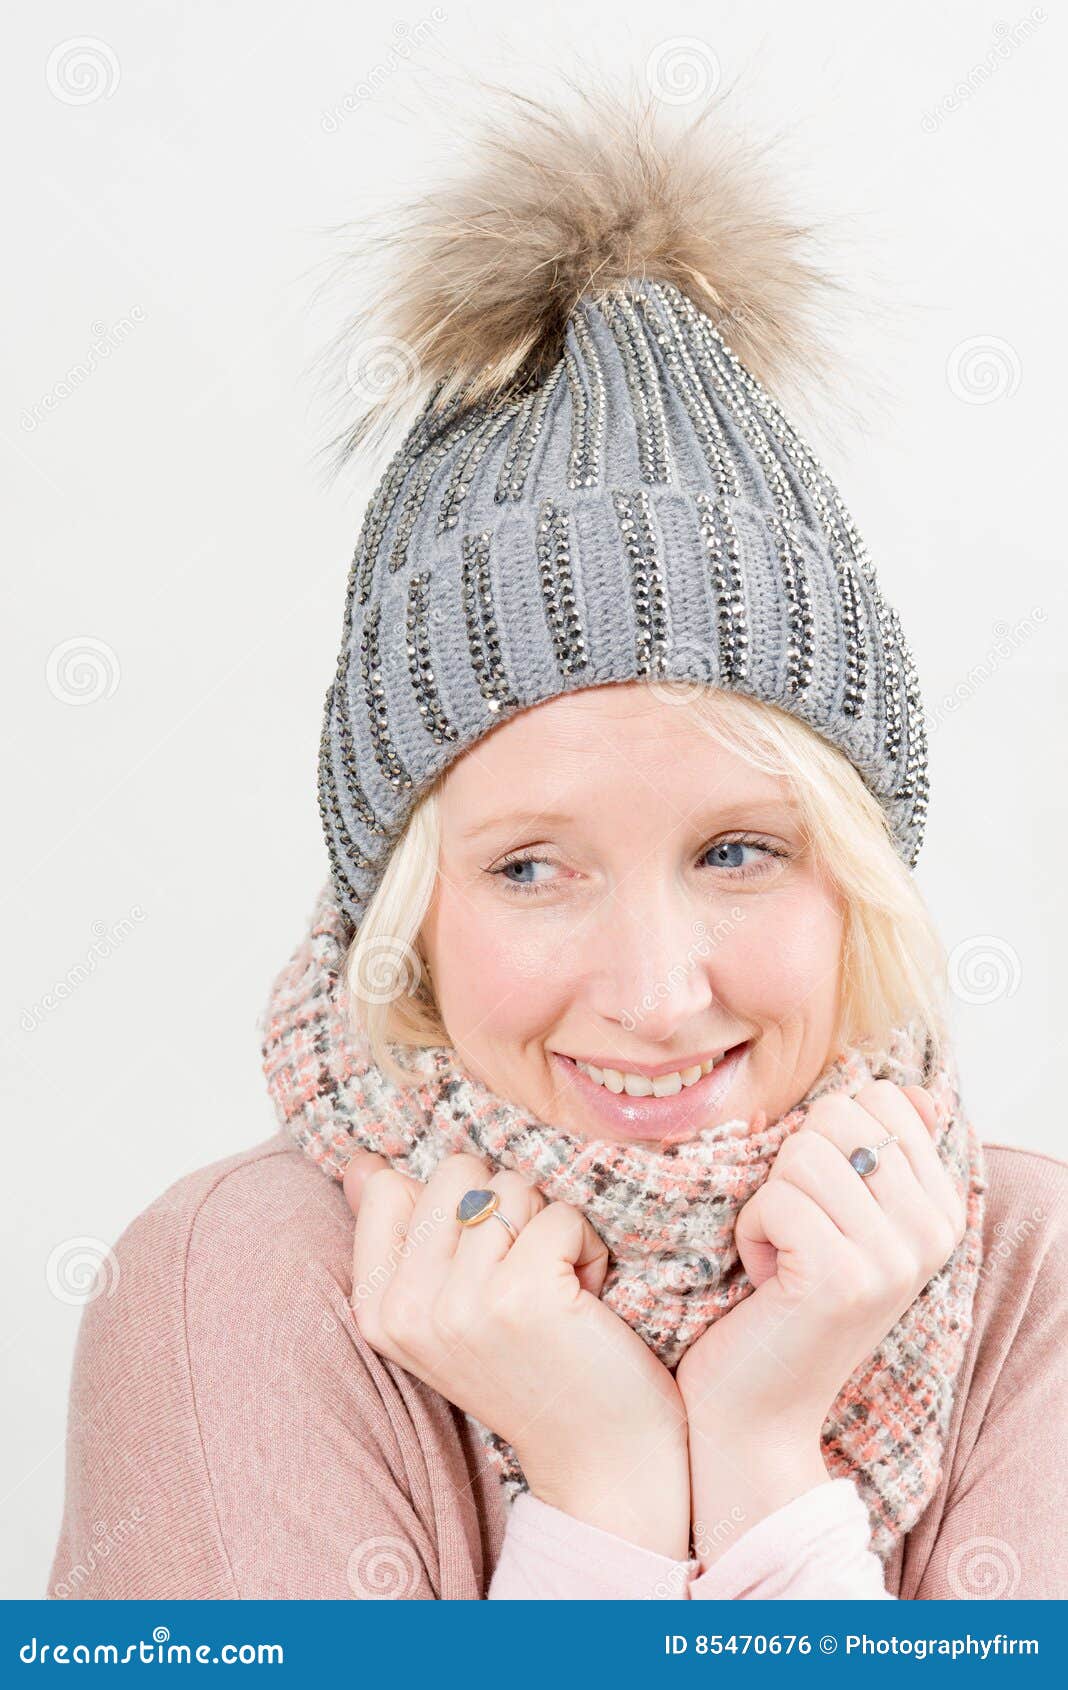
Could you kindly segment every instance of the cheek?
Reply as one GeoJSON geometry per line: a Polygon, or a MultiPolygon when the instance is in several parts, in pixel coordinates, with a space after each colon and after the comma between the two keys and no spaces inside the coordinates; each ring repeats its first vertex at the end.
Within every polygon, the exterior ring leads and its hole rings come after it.
{"type": "Polygon", "coordinates": [[[726,1001],[757,1019],[778,1023],[794,1017],[819,1015],[837,999],[843,924],[837,907],[823,895],[810,890],[779,899],[739,926],[721,985],[726,1001]]]}
{"type": "Polygon", "coordinates": [[[442,960],[436,972],[446,1021],[479,1028],[479,1036],[506,1037],[513,1030],[519,1034],[555,1011],[564,989],[559,970],[551,965],[559,950],[558,936],[533,934],[534,923],[508,919],[510,912],[481,912],[468,902],[449,907],[443,903],[435,927],[435,945],[442,960]]]}

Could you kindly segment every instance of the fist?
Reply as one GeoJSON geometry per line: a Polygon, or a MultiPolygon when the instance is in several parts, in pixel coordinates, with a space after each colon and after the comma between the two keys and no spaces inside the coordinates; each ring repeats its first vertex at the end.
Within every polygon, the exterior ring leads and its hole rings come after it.
{"type": "Polygon", "coordinates": [[[794,1427],[816,1434],[842,1385],[883,1339],[963,1239],[966,1210],[933,1144],[936,1113],[924,1089],[876,1080],[851,1099],[831,1094],[810,1107],[803,1127],[784,1141],[767,1179],[741,1211],[736,1226],[736,1247],[756,1290],[711,1327],[682,1359],[676,1376],[692,1416],[699,1398],[709,1419],[723,1415],[743,1426],[794,1427]],[[855,1148],[875,1146],[891,1134],[897,1140],[879,1150],[876,1171],[862,1178],[847,1159],[855,1148]]]}
{"type": "Polygon", "coordinates": [[[443,1161],[425,1185],[391,1168],[378,1155],[357,1151],[346,1169],[343,1189],[356,1216],[351,1303],[358,1328],[372,1348],[411,1373],[512,1444],[532,1493],[602,1528],[670,1554],[684,1552],[689,1513],[685,1412],[675,1382],[656,1356],[600,1298],[608,1262],[607,1248],[578,1208],[549,1201],[512,1171],[495,1172],[477,1156],[453,1155],[443,1161]],[[470,1188],[493,1190],[517,1238],[494,1217],[463,1227],[456,1217],[457,1202],[470,1188]]]}

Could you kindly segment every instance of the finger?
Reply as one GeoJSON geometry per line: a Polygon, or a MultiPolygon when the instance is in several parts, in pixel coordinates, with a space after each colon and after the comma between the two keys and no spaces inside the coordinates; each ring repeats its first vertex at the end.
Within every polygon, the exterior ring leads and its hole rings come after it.
{"type": "Polygon", "coordinates": [[[561,1202],[551,1202],[530,1220],[502,1261],[499,1271],[505,1284],[526,1276],[535,1284],[548,1281],[553,1272],[575,1276],[581,1288],[598,1297],[603,1287],[608,1264],[608,1249],[581,1210],[561,1202]]]}
{"type": "Polygon", "coordinates": [[[938,1118],[934,1102],[929,1092],[920,1085],[906,1085],[902,1089],[912,1102],[914,1106],[920,1114],[929,1133],[934,1137],[938,1130],[938,1118]]]}
{"type": "Polygon", "coordinates": [[[817,1288],[840,1257],[843,1241],[842,1232],[817,1202],[788,1182],[767,1180],[743,1206],[735,1226],[735,1240],[743,1266],[756,1288],[777,1274],[786,1288],[796,1295],[806,1295],[817,1288]]]}
{"type": "Polygon", "coordinates": [[[418,1182],[387,1166],[380,1170],[371,1170],[365,1181],[357,1216],[353,1249],[353,1282],[350,1301],[361,1325],[366,1318],[368,1330],[372,1330],[382,1297],[392,1281],[402,1259],[402,1248],[420,1187],[418,1182]]]}
{"type": "Polygon", "coordinates": [[[773,1164],[769,1179],[787,1180],[820,1206],[843,1234],[858,1244],[874,1242],[889,1226],[878,1200],[867,1181],[859,1178],[837,1144],[824,1133],[803,1127],[786,1139],[773,1164]]]}
{"type": "MultiPolygon", "coordinates": [[[[513,1240],[506,1227],[490,1213],[485,1220],[461,1228],[459,1239],[452,1263],[452,1272],[460,1279],[482,1281],[513,1247],[513,1240]]],[[[500,1200],[498,1212],[508,1220],[518,1236],[524,1228],[545,1205],[545,1200],[541,1193],[515,1172],[501,1169],[490,1179],[486,1188],[495,1192],[500,1200]]]]}
{"type": "Polygon", "coordinates": [[[888,1081],[877,1081],[863,1087],[853,1099],[842,1097],[824,1099],[808,1119],[849,1157],[854,1149],[877,1146],[878,1165],[872,1173],[858,1177],[875,1197],[884,1215],[900,1233],[916,1241],[921,1254],[927,1250],[925,1241],[933,1221],[944,1220],[957,1230],[960,1207],[951,1183],[932,1144],[924,1122],[898,1086],[888,1081]],[[881,1146],[881,1139],[892,1132],[898,1142],[881,1146]],[[870,1132],[862,1123],[871,1120],[870,1132]]]}
{"type": "Polygon", "coordinates": [[[386,1158],[359,1146],[352,1154],[345,1168],[342,1182],[345,1196],[354,1215],[358,1213],[363,1188],[369,1175],[388,1166],[386,1158]]]}
{"type": "Polygon", "coordinates": [[[937,1125],[937,1115],[933,1100],[926,1091],[918,1087],[900,1087],[888,1081],[876,1081],[861,1089],[855,1101],[878,1117],[900,1139],[898,1147],[911,1166],[915,1178],[930,1200],[955,1224],[960,1210],[960,1202],[953,1182],[935,1145],[929,1121],[937,1125]],[[918,1105],[906,1092],[915,1092],[923,1101],[923,1114],[918,1105]]]}
{"type": "MultiPolygon", "coordinates": [[[[844,1165],[855,1181],[871,1195],[885,1215],[892,1217],[907,1214],[916,1207],[922,1196],[912,1165],[900,1142],[883,1145],[881,1141],[891,1134],[900,1139],[898,1109],[914,1114],[911,1104],[899,1096],[889,1101],[880,1091],[877,1084],[865,1087],[854,1100],[841,1095],[824,1098],[810,1112],[806,1125],[809,1130],[820,1134],[841,1153],[844,1165]],[[850,1165],[849,1158],[855,1150],[877,1148],[877,1165],[873,1173],[862,1175],[850,1165]]],[[[923,1131],[917,1119],[916,1126],[923,1131]]]]}
{"type": "MultiPolygon", "coordinates": [[[[414,1243],[410,1269],[429,1294],[440,1286],[449,1270],[463,1231],[456,1214],[457,1204],[468,1190],[489,1188],[490,1166],[486,1160],[467,1153],[458,1153],[444,1158],[421,1189],[408,1227],[414,1243]]],[[[494,1229],[507,1236],[497,1222],[494,1229]]]]}

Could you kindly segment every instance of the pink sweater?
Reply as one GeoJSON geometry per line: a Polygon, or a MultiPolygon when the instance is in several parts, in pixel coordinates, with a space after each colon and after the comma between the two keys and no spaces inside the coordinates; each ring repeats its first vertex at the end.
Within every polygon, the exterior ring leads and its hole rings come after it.
{"type": "Polygon", "coordinates": [[[46,1594],[82,1598],[358,1598],[395,1595],[416,1599],[873,1597],[1065,1596],[1068,1551],[1063,1460],[1068,1394],[1068,1323],[1063,1216],[1068,1167],[1059,1161],[1007,1147],[988,1147],[987,1254],[940,1487],[924,1516],[883,1567],[869,1551],[867,1514],[850,1480],[823,1483],[737,1537],[707,1572],[613,1537],[525,1493],[509,1511],[472,1427],[444,1398],[374,1353],[359,1334],[350,1308],[352,1220],[342,1192],[280,1133],[262,1144],[184,1177],[132,1222],[115,1246],[118,1272],[84,1311],[71,1384],[65,1511],[46,1594]]]}

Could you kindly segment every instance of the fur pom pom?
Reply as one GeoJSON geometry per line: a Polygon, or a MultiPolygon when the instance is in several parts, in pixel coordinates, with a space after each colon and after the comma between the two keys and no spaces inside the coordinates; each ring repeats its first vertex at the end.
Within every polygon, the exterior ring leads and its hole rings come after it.
{"type": "Polygon", "coordinates": [[[635,275],[674,284],[706,312],[742,363],[780,400],[826,382],[832,359],[819,325],[838,283],[805,255],[816,234],[791,214],[784,189],[764,165],[771,142],[755,143],[725,125],[719,97],[685,120],[650,94],[587,88],[566,77],[573,100],[550,104],[495,86],[474,136],[469,131],[459,175],[395,207],[380,230],[361,224],[348,260],[364,278],[380,264],[372,303],[351,320],[339,343],[347,370],[348,404],[354,393],[363,408],[334,441],[338,469],[358,447],[382,435],[414,398],[435,409],[495,400],[546,375],[561,357],[566,321],[581,297],[602,297],[635,275]]]}

